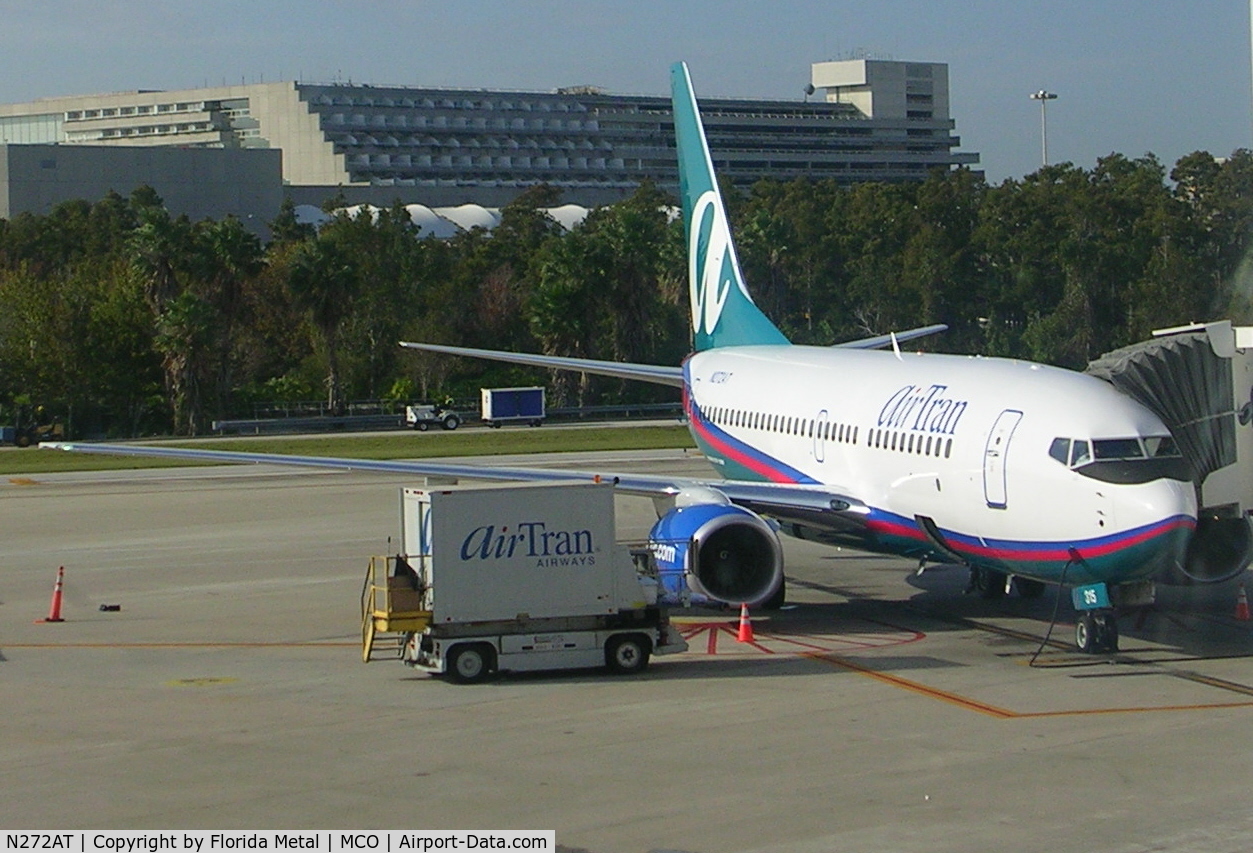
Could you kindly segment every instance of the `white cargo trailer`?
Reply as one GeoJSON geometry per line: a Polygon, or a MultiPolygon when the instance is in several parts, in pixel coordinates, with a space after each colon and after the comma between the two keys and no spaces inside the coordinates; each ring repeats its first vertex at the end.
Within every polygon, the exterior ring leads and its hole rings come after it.
{"type": "Polygon", "coordinates": [[[408,563],[416,573],[431,616],[429,628],[407,639],[403,657],[410,665],[463,682],[479,681],[494,671],[520,671],[607,666],[612,672],[642,671],[651,655],[684,651],[688,647],[656,602],[656,585],[640,575],[628,549],[616,543],[612,485],[585,483],[450,487],[402,490],[402,545],[408,563]]]}

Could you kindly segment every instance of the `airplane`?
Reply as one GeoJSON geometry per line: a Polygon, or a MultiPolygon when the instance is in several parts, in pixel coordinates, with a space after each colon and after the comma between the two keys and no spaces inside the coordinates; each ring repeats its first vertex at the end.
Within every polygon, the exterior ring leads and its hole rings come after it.
{"type": "Polygon", "coordinates": [[[1160,417],[1098,378],[1023,360],[902,352],[899,343],[944,328],[936,326],[831,346],[793,345],[754,303],[742,274],[687,66],[676,62],[671,80],[683,219],[687,233],[693,353],[678,367],[591,360],[401,341],[408,348],[647,381],[680,389],[691,435],[718,475],[707,479],[423,462],[375,461],[65,442],[41,445],[83,451],[425,474],[471,479],[612,481],[621,492],[653,497],[659,517],[649,541],[669,594],[732,604],[779,604],[783,596],[783,553],[777,534],[919,560],[920,572],[929,562],[966,565],[983,596],[996,599],[1012,586],[1023,596],[1036,597],[1050,584],[1071,585],[1078,612],[1074,642],[1085,653],[1117,650],[1117,609],[1151,601],[1154,578],[1165,572],[1228,577],[1248,565],[1244,554],[1216,563],[1211,531],[1199,519],[1189,467],[1160,417]]]}

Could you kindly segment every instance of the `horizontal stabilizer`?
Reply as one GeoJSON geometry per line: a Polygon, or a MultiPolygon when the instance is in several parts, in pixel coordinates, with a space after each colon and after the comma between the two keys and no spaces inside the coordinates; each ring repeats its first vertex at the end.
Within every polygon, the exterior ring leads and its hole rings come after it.
{"type": "Polygon", "coordinates": [[[512,352],[413,342],[401,341],[402,347],[426,351],[555,369],[566,370],[636,380],[677,387],[683,387],[683,373],[680,367],[650,365],[512,352]]]}
{"type": "Polygon", "coordinates": [[[876,349],[891,345],[894,337],[896,342],[900,343],[944,331],[950,328],[945,324],[935,324],[909,330],[846,342],[834,345],[835,348],[862,349],[876,349]]]}

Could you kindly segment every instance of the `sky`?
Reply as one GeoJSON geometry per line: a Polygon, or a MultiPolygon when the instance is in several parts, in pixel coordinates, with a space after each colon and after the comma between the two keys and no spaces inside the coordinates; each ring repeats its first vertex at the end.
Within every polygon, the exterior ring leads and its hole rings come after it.
{"type": "Polygon", "coordinates": [[[1047,105],[1049,160],[1088,168],[1113,151],[1135,158],[1154,153],[1169,169],[1180,156],[1201,149],[1220,157],[1253,144],[1249,3],[1244,0],[854,0],[280,0],[0,0],[0,104],[51,96],[291,80],[547,91],[562,86],[590,84],[614,93],[668,95],[668,66],[675,60],[687,60],[698,96],[802,98],[812,62],[862,57],[948,63],[951,107],[962,150],[978,152],[989,182],[1019,179],[1041,164],[1041,109],[1028,95],[1043,88],[1059,96],[1047,105]]]}

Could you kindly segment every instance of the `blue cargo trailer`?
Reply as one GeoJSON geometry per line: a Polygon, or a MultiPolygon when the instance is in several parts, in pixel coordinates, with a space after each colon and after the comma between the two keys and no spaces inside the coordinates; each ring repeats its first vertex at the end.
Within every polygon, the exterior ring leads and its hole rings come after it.
{"type": "Polygon", "coordinates": [[[481,389],[481,419],[488,426],[498,428],[505,423],[525,423],[537,427],[541,425],[545,417],[545,396],[543,387],[520,387],[516,388],[481,389]]]}

